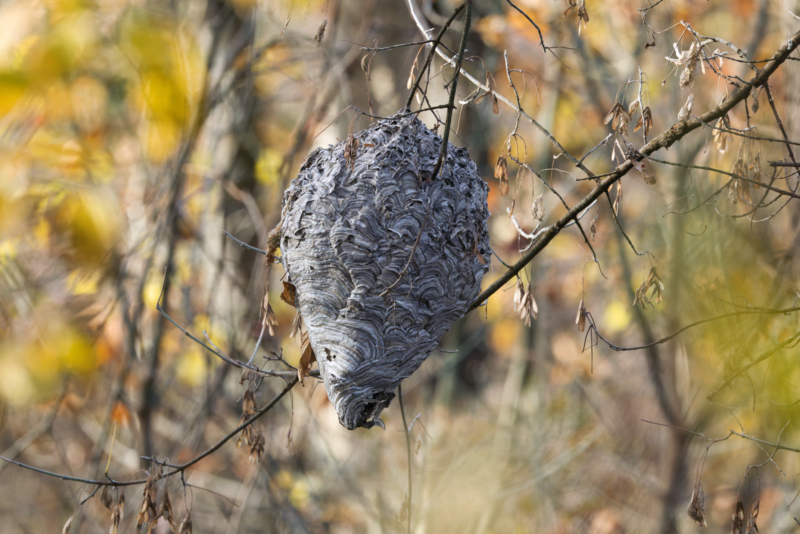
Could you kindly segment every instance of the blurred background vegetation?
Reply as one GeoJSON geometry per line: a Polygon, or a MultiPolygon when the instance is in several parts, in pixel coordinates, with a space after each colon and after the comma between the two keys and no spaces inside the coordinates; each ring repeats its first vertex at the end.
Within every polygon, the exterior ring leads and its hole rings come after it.
{"type": "MultiPolygon", "coordinates": [[[[278,327],[263,343],[257,363],[276,350],[294,365],[300,357],[298,339],[289,339],[294,310],[279,300],[281,266],[266,271],[263,256],[240,247],[222,231],[262,249],[280,214],[282,193],[310,149],[337,143],[371,122],[348,105],[385,117],[401,109],[419,45],[372,53],[360,49],[422,40],[405,2],[383,0],[5,0],[0,9],[0,453],[15,460],[74,477],[140,479],[151,455],[176,464],[191,459],[236,427],[242,412],[242,376],[162,319],[155,307],[163,287],[163,305],[174,320],[202,339],[202,332],[234,359],[248,360],[260,330],[259,310],[267,275],[278,327]]],[[[708,524],[715,532],[727,528],[737,500],[760,504],[759,527],[770,532],[796,531],[799,455],[774,449],[734,436],[709,448],[702,437],[642,421],[665,423],[720,438],[732,430],[799,448],[800,370],[797,347],[783,349],[707,400],[727,376],[799,331],[797,314],[732,317],[697,327],[670,341],[642,351],[615,352],[578,329],[574,320],[582,300],[603,335],[618,345],[635,346],[663,337],[687,324],[744,306],[791,307],[799,296],[800,217],[795,200],[768,220],[783,201],[742,219],[747,206],[724,195],[697,206],[729,179],[716,173],[648,163],[658,182],[648,186],[637,173],[626,176],[620,221],[643,258],[626,244],[606,203],[591,209],[599,270],[577,228],[566,229],[523,273],[538,303],[538,317],[528,329],[514,310],[513,283],[455,325],[437,352],[404,384],[405,410],[419,421],[412,428],[415,532],[693,532],[697,527],[685,512],[699,472],[703,474],[708,524]],[[663,301],[651,307],[632,306],[635,292],[655,264],[664,283],[663,301]]],[[[695,31],[734,42],[754,59],[766,59],[799,28],[797,0],[665,0],[643,16],[647,1],[588,0],[589,23],[582,25],[567,1],[521,0],[515,3],[539,23],[547,45],[567,47],[543,55],[537,33],[525,17],[502,0],[476,0],[465,69],[483,81],[491,71],[495,90],[513,100],[502,56],[506,50],[523,107],[579,158],[612,131],[602,121],[614,103],[634,101],[641,67],[655,136],[673,124],[688,94],[667,60],[688,22],[695,31]]],[[[308,379],[257,424],[266,438],[264,458],[257,464],[231,441],[185,474],[168,480],[176,519],[191,513],[195,532],[404,532],[407,454],[397,402],[383,414],[388,429],[346,431],[320,386],[308,379]]],[[[490,186],[492,249],[509,264],[526,245],[505,213],[514,198],[516,218],[529,233],[535,225],[529,206],[542,192],[548,225],[566,212],[557,198],[510,162],[511,194],[501,198],[492,170],[516,121],[516,113],[487,99],[458,106],[453,144],[466,146],[490,186]]],[[[72,532],[107,532],[111,521],[98,495],[78,506],[95,488],[1,464],[0,509],[3,533],[57,532],[72,515],[72,532]]],[[[526,145],[513,153],[540,173],[572,206],[593,188],[541,133],[523,120],[518,131],[526,145]]],[[[701,128],[658,158],[731,170],[742,139],[720,154],[710,130],[701,128]]],[[[789,60],[770,81],[776,105],[791,138],[800,141],[800,65],[789,60]]],[[[730,88],[708,70],[693,82],[694,110],[697,115],[717,104],[730,88]]],[[[748,111],[759,136],[782,137],[763,93],[760,108],[748,111]]],[[[437,29],[457,5],[451,0],[423,0],[416,8],[437,29]]],[[[436,58],[428,95],[434,105],[447,102],[444,81],[453,74],[436,58]]],[[[142,499],[141,487],[125,488],[127,507],[119,531],[133,531],[142,499]]],[[[784,159],[784,145],[747,142],[743,149],[765,161],[784,159]]],[[[597,175],[614,169],[609,142],[584,160],[597,175]]],[[[286,384],[276,377],[260,384],[260,407],[286,384]]],[[[725,60],[724,72],[748,79],[748,65],[725,60]]],[[[741,105],[729,114],[734,128],[748,124],[741,105]]],[[[454,27],[443,41],[456,50],[461,29],[454,27]]],[[[467,99],[474,88],[461,78],[457,100],[467,99]]],[[[485,285],[505,270],[494,260],[485,285]]],[[[431,112],[419,117],[433,127],[431,112]]]]}

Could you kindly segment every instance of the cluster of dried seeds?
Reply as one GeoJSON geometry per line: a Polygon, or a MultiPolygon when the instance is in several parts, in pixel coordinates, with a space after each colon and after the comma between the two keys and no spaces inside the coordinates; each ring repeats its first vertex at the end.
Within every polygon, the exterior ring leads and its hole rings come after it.
{"type": "Polygon", "coordinates": [[[538,307],[532,292],[532,284],[529,283],[526,290],[522,279],[518,279],[514,299],[514,311],[520,314],[520,319],[524,321],[525,325],[531,327],[531,319],[537,319],[538,307]]]}
{"type": "Polygon", "coordinates": [[[641,305],[644,309],[648,304],[652,307],[662,301],[664,286],[657,272],[656,266],[652,266],[647,277],[636,291],[633,305],[641,305]],[[648,290],[650,293],[648,297],[648,290]]]}

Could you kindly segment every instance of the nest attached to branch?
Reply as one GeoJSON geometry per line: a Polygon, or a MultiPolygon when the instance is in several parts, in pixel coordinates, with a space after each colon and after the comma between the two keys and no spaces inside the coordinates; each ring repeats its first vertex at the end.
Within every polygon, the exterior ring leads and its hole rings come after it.
{"type": "Polygon", "coordinates": [[[285,192],[280,228],[281,261],[296,291],[295,304],[304,321],[326,390],[343,426],[348,428],[384,426],[378,416],[394,397],[399,383],[418,369],[453,323],[462,317],[480,291],[482,278],[492,260],[487,228],[487,187],[466,149],[449,146],[439,176],[432,176],[443,140],[413,116],[395,116],[380,121],[342,143],[312,151],[285,192]]]}

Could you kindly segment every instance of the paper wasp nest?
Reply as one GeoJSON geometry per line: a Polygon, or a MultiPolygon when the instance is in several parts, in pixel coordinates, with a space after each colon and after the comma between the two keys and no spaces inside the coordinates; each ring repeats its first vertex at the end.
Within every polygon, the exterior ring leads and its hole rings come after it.
{"type": "Polygon", "coordinates": [[[383,425],[378,416],[394,397],[397,386],[420,366],[453,323],[461,318],[478,294],[491,258],[487,229],[487,187],[466,149],[449,146],[440,176],[432,178],[442,139],[414,117],[394,117],[378,122],[340,144],[312,151],[284,194],[280,233],[281,260],[296,291],[296,304],[306,326],[325,386],[342,425],[350,429],[383,425]]]}

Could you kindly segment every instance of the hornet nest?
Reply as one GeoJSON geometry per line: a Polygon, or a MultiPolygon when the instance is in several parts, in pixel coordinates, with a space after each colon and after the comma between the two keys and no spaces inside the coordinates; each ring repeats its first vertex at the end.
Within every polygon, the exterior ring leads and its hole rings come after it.
{"type": "Polygon", "coordinates": [[[439,176],[432,176],[441,149],[441,138],[405,109],[336,145],[312,151],[283,195],[280,229],[281,261],[296,291],[295,304],[305,323],[329,399],[335,407],[341,424],[348,428],[384,426],[378,415],[391,401],[400,382],[417,370],[453,323],[462,317],[480,291],[482,278],[492,260],[487,231],[487,187],[466,149],[449,145],[439,176]]]}

